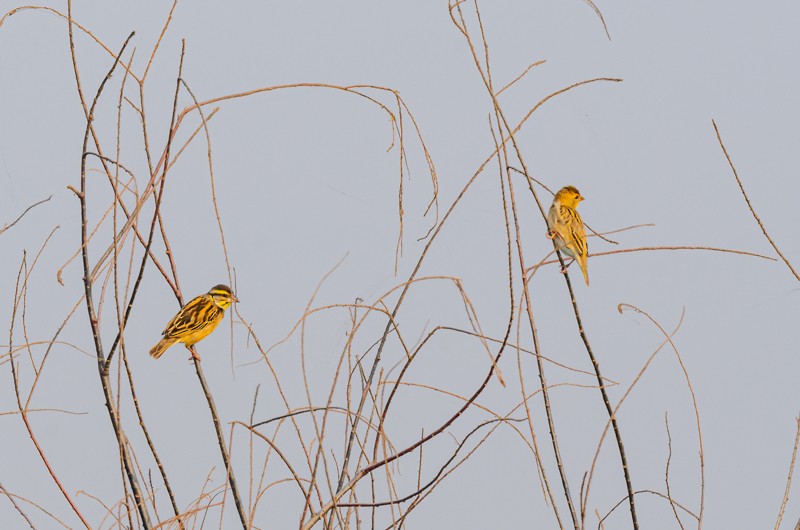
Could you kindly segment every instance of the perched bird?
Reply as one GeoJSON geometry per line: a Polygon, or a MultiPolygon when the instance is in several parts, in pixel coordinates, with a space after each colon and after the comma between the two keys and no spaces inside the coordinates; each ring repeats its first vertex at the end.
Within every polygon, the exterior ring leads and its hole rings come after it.
{"type": "Polygon", "coordinates": [[[191,300],[181,308],[179,312],[171,319],[162,333],[163,337],[149,352],[153,358],[159,358],[169,347],[178,342],[183,343],[192,352],[192,356],[200,362],[199,357],[191,347],[211,333],[223,319],[225,310],[234,302],[239,302],[227,285],[219,284],[210,289],[208,293],[199,296],[191,300]]]}
{"type": "MultiPolygon", "coordinates": [[[[587,287],[589,283],[587,268],[588,246],[584,225],[577,209],[578,203],[585,200],[574,186],[566,186],[556,193],[547,218],[549,230],[547,237],[555,240],[558,249],[577,262],[581,268],[587,287]]],[[[569,262],[562,272],[566,272],[566,268],[573,262],[569,262]]]]}

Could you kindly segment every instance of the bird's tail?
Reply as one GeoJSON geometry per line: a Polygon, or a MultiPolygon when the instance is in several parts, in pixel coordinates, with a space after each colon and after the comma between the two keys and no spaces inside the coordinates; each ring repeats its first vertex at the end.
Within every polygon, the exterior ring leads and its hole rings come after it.
{"type": "Polygon", "coordinates": [[[586,257],[584,255],[583,259],[578,260],[581,269],[587,286],[588,288],[589,284],[587,261],[586,257]]]}
{"type": "Polygon", "coordinates": [[[164,337],[151,349],[149,353],[152,357],[156,359],[160,358],[165,351],[176,342],[175,339],[164,337]]]}

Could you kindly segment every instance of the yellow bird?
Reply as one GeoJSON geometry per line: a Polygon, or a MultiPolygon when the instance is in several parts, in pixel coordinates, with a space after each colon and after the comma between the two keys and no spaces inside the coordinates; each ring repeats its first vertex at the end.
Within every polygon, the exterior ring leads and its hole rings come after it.
{"type": "Polygon", "coordinates": [[[184,343],[194,358],[200,361],[200,359],[191,347],[211,333],[223,319],[225,310],[234,302],[239,302],[227,285],[219,284],[210,289],[208,293],[199,296],[191,300],[181,308],[179,312],[171,319],[162,333],[163,337],[149,352],[153,358],[158,358],[171,346],[176,343],[184,343]]]}
{"type": "MultiPolygon", "coordinates": [[[[589,281],[587,269],[588,245],[583,222],[577,210],[577,206],[584,199],[576,188],[572,186],[566,186],[556,193],[547,218],[547,222],[549,229],[547,237],[555,240],[558,249],[578,263],[581,269],[587,286],[589,285],[589,281]]],[[[573,262],[569,262],[562,272],[566,272],[566,268],[573,262]]]]}

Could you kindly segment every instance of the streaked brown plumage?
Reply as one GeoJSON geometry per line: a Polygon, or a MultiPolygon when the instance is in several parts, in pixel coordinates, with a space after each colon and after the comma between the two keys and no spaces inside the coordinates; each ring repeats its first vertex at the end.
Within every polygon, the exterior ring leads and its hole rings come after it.
{"type": "Polygon", "coordinates": [[[588,244],[583,222],[577,210],[577,206],[584,199],[576,188],[572,186],[565,186],[555,196],[547,218],[549,229],[548,237],[554,238],[558,249],[579,263],[587,286],[589,282],[587,267],[588,251],[588,244]]]}
{"type": "Polygon", "coordinates": [[[192,346],[207,336],[214,330],[224,317],[224,311],[234,302],[238,301],[228,286],[221,284],[214,286],[208,293],[199,296],[191,300],[181,308],[179,312],[171,319],[162,333],[163,337],[149,352],[152,357],[158,358],[171,346],[176,343],[183,343],[191,351],[194,358],[200,361],[192,346]]]}

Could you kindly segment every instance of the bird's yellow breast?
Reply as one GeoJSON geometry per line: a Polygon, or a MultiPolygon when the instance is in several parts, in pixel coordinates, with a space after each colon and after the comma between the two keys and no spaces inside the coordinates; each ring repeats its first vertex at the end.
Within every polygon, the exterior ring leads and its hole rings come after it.
{"type": "Polygon", "coordinates": [[[206,324],[201,328],[185,336],[181,340],[186,346],[192,346],[206,337],[217,327],[224,317],[224,312],[219,311],[214,318],[206,322],[206,324]]]}

